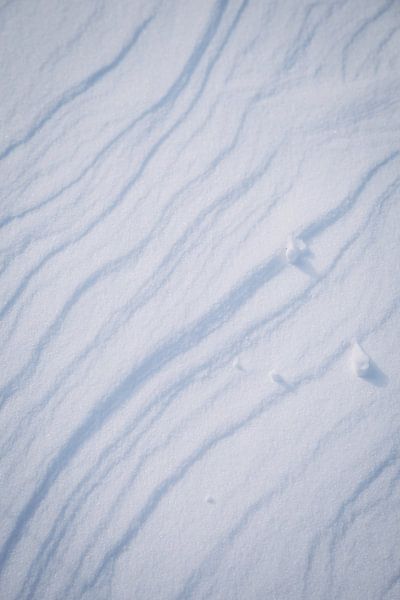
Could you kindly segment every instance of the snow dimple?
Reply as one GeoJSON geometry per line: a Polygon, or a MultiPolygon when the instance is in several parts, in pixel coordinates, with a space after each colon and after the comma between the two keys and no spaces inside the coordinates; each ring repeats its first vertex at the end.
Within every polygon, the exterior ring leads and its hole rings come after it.
{"type": "Polygon", "coordinates": [[[283,375],[278,372],[274,369],[270,371],[269,372],[269,377],[270,381],[277,384],[283,388],[288,392],[290,392],[294,390],[294,388],[293,384],[287,381],[283,375]]]}
{"type": "Polygon", "coordinates": [[[246,370],[243,364],[243,362],[241,358],[239,357],[235,357],[232,363],[232,366],[236,369],[243,372],[246,370]]]}
{"type": "Polygon", "coordinates": [[[283,383],[283,379],[281,375],[275,370],[271,370],[269,373],[269,377],[271,381],[277,383],[281,384],[283,383]]]}
{"type": "Polygon", "coordinates": [[[352,341],[351,358],[351,365],[354,373],[359,377],[363,377],[367,376],[370,370],[370,360],[368,356],[357,341],[357,340],[352,341]]]}
{"type": "Polygon", "coordinates": [[[293,264],[297,263],[305,252],[307,248],[305,243],[299,238],[293,235],[290,235],[287,242],[286,247],[286,258],[288,263],[293,264]]]}

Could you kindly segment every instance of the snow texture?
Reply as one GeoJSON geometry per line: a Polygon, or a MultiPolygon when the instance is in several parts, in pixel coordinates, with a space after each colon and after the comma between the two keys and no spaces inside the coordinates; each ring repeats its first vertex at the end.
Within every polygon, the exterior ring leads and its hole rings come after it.
{"type": "Polygon", "coordinates": [[[0,146],[0,353],[0,599],[5,600],[396,600],[400,599],[400,269],[400,0],[0,0],[1,123],[0,146]]]}

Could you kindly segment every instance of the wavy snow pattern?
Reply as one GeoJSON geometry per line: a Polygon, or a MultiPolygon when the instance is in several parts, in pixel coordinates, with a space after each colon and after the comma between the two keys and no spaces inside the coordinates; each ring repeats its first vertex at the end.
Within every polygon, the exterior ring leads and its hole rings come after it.
{"type": "Polygon", "coordinates": [[[329,2],[238,0],[147,2],[89,0],[85,3],[12,0],[0,5],[0,55],[3,71],[0,154],[1,305],[0,460],[1,467],[0,596],[6,600],[156,599],[395,600],[400,596],[400,436],[398,341],[400,333],[399,233],[400,229],[399,56],[400,9],[397,1],[333,0],[329,2]],[[356,377],[352,366],[354,346],[368,355],[368,370],[356,377]],[[288,260],[287,239],[300,245],[288,260]]]}

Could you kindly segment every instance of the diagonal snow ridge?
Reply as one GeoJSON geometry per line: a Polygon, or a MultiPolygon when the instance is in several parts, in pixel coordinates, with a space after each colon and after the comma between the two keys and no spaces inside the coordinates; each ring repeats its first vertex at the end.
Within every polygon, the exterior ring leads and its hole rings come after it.
{"type": "Polygon", "coordinates": [[[400,215],[399,74],[400,14],[396,0],[319,2],[258,0],[152,1],[103,0],[38,2],[4,1],[0,4],[1,118],[0,161],[0,598],[7,600],[258,599],[293,600],[398,600],[400,593],[398,542],[400,535],[400,434],[398,344],[400,333],[400,215]]]}

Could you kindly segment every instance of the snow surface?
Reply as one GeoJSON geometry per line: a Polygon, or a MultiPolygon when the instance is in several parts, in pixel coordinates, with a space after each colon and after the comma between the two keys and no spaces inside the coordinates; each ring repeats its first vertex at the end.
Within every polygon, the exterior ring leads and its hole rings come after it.
{"type": "Polygon", "coordinates": [[[400,0],[95,0],[2,0],[0,5],[1,123],[0,135],[1,361],[0,426],[0,599],[5,600],[168,600],[173,599],[252,600],[398,600],[400,596],[400,315],[400,0]]]}

